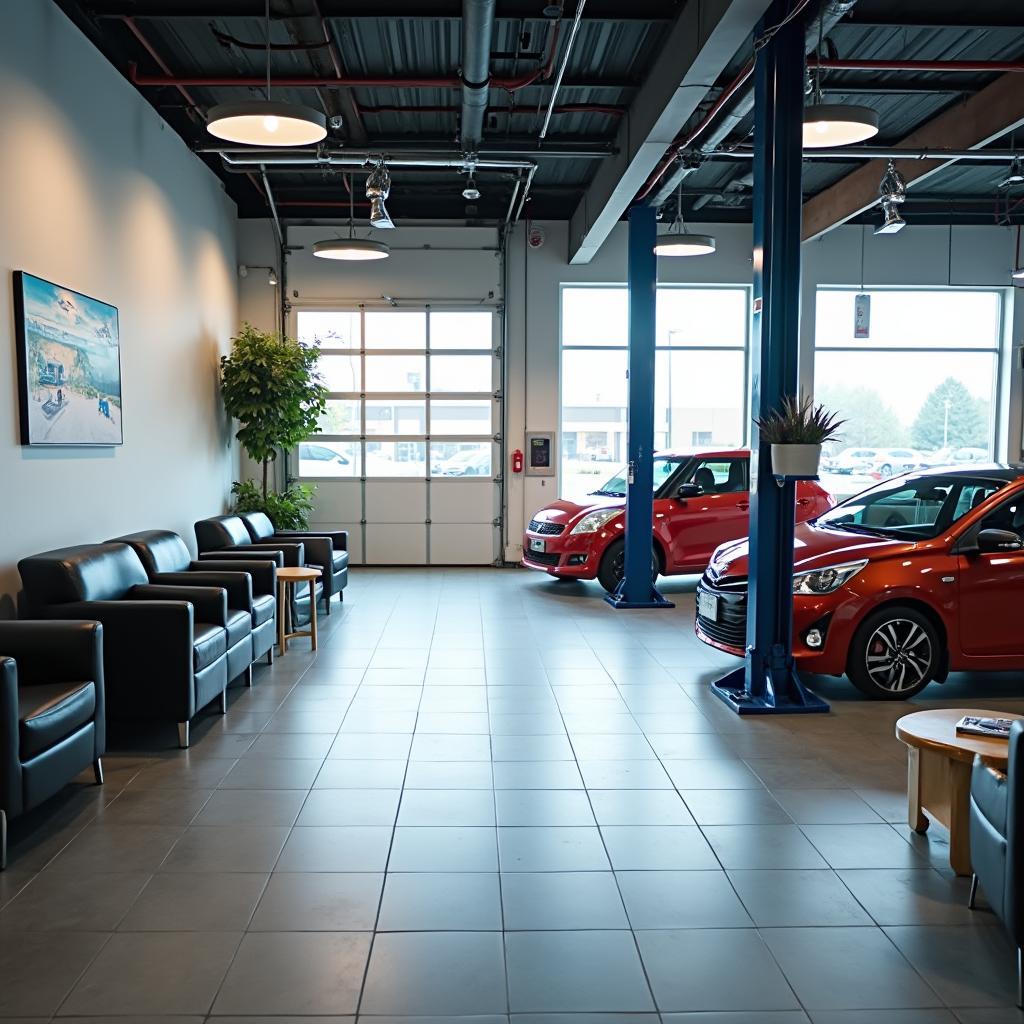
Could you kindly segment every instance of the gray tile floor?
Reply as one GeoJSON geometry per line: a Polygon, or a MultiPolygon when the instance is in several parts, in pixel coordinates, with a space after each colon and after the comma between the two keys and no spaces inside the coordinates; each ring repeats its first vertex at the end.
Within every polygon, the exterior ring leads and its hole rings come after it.
{"type": "MultiPolygon", "coordinates": [[[[418,1018],[421,1024],[632,1024],[667,1024],[997,1024],[1024,1019],[1013,1007],[1013,951],[989,912],[965,910],[967,884],[950,876],[942,829],[918,837],[905,827],[905,755],[892,725],[909,708],[864,702],[842,680],[817,681],[834,708],[831,716],[739,720],[707,694],[706,684],[731,663],[692,638],[693,581],[667,583],[675,611],[615,612],[594,585],[562,584],[516,570],[357,570],[343,606],[323,621],[321,651],[314,659],[301,641],[272,667],[259,667],[253,690],[233,689],[228,716],[204,713],[189,753],[173,749],[173,731],[119,737],[102,791],[83,782],[12,827],[11,867],[0,879],[0,1018],[193,1023],[211,1016],[236,1024],[371,1019],[380,1024],[418,1018]]],[[[914,702],[1024,710],[1016,679],[954,679],[914,702]]]]}

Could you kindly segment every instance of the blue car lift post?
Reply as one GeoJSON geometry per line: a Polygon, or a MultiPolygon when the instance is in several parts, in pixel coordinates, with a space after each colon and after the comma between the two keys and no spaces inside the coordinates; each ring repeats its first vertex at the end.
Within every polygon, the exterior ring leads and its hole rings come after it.
{"type": "Polygon", "coordinates": [[[636,206],[629,211],[628,258],[628,302],[629,306],[627,447],[628,451],[624,577],[614,593],[604,598],[616,609],[671,608],[675,606],[659,593],[652,578],[651,565],[653,542],[653,477],[656,297],[657,257],[653,250],[657,240],[656,210],[648,206],[636,206]]]}
{"type": "MultiPolygon", "coordinates": [[[[779,408],[782,398],[798,394],[799,321],[801,280],[802,132],[804,98],[805,26],[799,16],[784,24],[797,0],[775,0],[758,26],[757,37],[765,41],[756,54],[755,85],[753,233],[753,262],[752,409],[759,420],[779,408]]],[[[792,586],[796,482],[772,475],[770,446],[761,443],[755,429],[751,461],[752,471],[747,612],[747,647],[744,665],[711,685],[712,692],[739,714],[828,712],[829,704],[805,688],[796,670],[792,652],[792,586]]]]}

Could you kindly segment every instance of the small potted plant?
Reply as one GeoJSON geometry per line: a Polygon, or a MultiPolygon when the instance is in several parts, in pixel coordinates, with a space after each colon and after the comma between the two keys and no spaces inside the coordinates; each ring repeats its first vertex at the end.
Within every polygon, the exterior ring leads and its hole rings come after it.
{"type": "Polygon", "coordinates": [[[762,441],[770,444],[773,474],[785,478],[808,478],[817,476],[823,443],[838,438],[838,430],[845,422],[819,404],[815,406],[810,396],[792,397],[787,396],[782,401],[781,407],[764,418],[755,420],[762,441]]]}

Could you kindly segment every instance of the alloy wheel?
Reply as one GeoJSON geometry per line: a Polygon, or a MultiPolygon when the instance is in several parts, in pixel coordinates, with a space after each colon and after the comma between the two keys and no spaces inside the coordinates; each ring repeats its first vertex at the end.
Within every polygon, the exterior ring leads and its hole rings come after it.
{"type": "Polygon", "coordinates": [[[894,618],[881,623],[869,637],[866,648],[865,665],[868,675],[877,686],[892,693],[897,693],[918,687],[925,679],[933,660],[932,641],[925,629],[918,623],[908,619],[894,618]]]}

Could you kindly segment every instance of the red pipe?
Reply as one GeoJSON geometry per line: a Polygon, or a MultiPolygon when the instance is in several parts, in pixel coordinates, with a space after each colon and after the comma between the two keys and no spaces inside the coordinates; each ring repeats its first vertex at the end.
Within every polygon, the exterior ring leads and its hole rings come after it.
{"type": "MultiPolygon", "coordinates": [[[[169,67],[163,60],[152,46],[138,27],[133,18],[127,16],[122,19],[124,23],[153,60],[167,76],[173,77],[169,67]]],[[[182,83],[169,83],[174,85],[192,109],[197,109],[198,105],[182,83]]],[[[130,79],[135,74],[137,66],[133,63],[129,65],[130,79]]]]}
{"type": "Polygon", "coordinates": [[[831,70],[866,71],[948,72],[989,73],[1024,73],[1024,63],[1003,61],[931,60],[869,60],[819,59],[810,55],[807,59],[807,67],[812,69],[831,70]]]}

